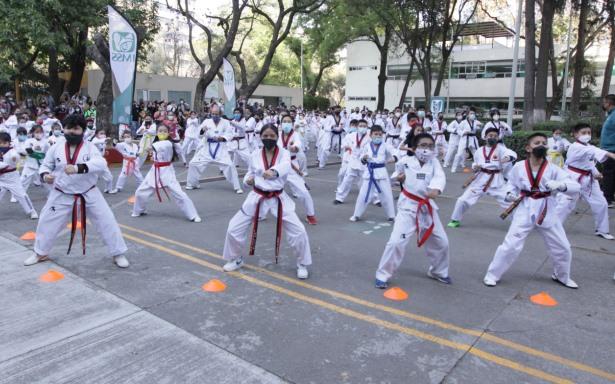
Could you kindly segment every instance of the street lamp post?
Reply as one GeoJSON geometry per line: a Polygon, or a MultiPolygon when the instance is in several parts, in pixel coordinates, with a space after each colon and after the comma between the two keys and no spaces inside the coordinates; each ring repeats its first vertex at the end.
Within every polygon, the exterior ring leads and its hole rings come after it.
{"type": "Polygon", "coordinates": [[[512,69],[510,87],[508,106],[507,119],[507,124],[512,127],[514,108],[514,103],[516,90],[517,74],[518,67],[519,45],[521,23],[523,4],[523,0],[518,0],[517,18],[515,24],[515,37],[512,69]]]}

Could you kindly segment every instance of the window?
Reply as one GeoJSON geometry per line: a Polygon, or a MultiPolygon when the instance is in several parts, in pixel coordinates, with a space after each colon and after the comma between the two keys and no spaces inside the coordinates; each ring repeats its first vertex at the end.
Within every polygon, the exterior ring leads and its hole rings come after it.
{"type": "Polygon", "coordinates": [[[187,105],[191,105],[191,92],[189,91],[173,91],[169,90],[168,93],[168,101],[170,102],[172,101],[176,103],[183,99],[184,101],[187,105]]]}
{"type": "Polygon", "coordinates": [[[377,66],[349,66],[349,71],[366,70],[366,69],[377,70],[377,66]]]}
{"type": "Polygon", "coordinates": [[[376,97],[368,97],[367,96],[359,97],[361,96],[357,97],[349,96],[348,99],[350,101],[376,101],[376,97]]]}
{"type": "Polygon", "coordinates": [[[152,101],[161,100],[161,91],[157,90],[137,89],[135,95],[135,100],[152,101]]]}
{"type": "MultiPolygon", "coordinates": [[[[512,60],[505,60],[501,61],[491,61],[469,62],[453,62],[451,74],[451,78],[465,79],[484,78],[507,78],[511,77],[512,71],[512,60]]],[[[520,60],[518,64],[517,77],[524,77],[524,63],[520,60]]]]}

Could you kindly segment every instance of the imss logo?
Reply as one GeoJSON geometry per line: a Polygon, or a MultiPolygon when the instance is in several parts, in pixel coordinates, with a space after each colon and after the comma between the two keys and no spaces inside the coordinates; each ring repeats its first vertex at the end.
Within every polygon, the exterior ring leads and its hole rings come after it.
{"type": "Polygon", "coordinates": [[[131,62],[135,61],[136,57],[136,35],[131,32],[114,32],[112,35],[112,47],[111,60],[121,62],[131,62]]]}

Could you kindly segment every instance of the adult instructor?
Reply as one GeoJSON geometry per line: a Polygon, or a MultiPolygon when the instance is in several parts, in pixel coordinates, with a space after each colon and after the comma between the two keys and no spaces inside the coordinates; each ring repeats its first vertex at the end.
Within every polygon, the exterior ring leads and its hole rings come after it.
{"type": "MultiPolygon", "coordinates": [[[[607,117],[602,127],[600,138],[600,147],[604,150],[611,152],[615,152],[615,94],[609,94],[602,99],[602,107],[607,113],[607,117]]],[[[608,204],[609,209],[615,207],[615,200],[614,196],[615,190],[615,160],[609,158],[604,162],[602,189],[608,204]]]]}

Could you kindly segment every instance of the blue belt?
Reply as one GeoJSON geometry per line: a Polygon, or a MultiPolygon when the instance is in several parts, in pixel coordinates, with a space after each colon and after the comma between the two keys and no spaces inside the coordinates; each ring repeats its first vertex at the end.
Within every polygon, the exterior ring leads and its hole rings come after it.
{"type": "Polygon", "coordinates": [[[382,192],[377,181],[374,176],[374,169],[382,168],[386,167],[384,163],[368,163],[367,165],[367,169],[369,173],[369,181],[367,193],[365,197],[364,202],[367,203],[369,199],[372,186],[373,185],[376,189],[378,193],[382,193],[382,192]]]}
{"type": "Polygon", "coordinates": [[[208,149],[209,153],[213,160],[214,159],[215,159],[220,146],[220,142],[216,140],[207,138],[208,145],[208,149]],[[212,154],[211,142],[212,143],[216,143],[216,145],[215,149],[212,154]]]}

